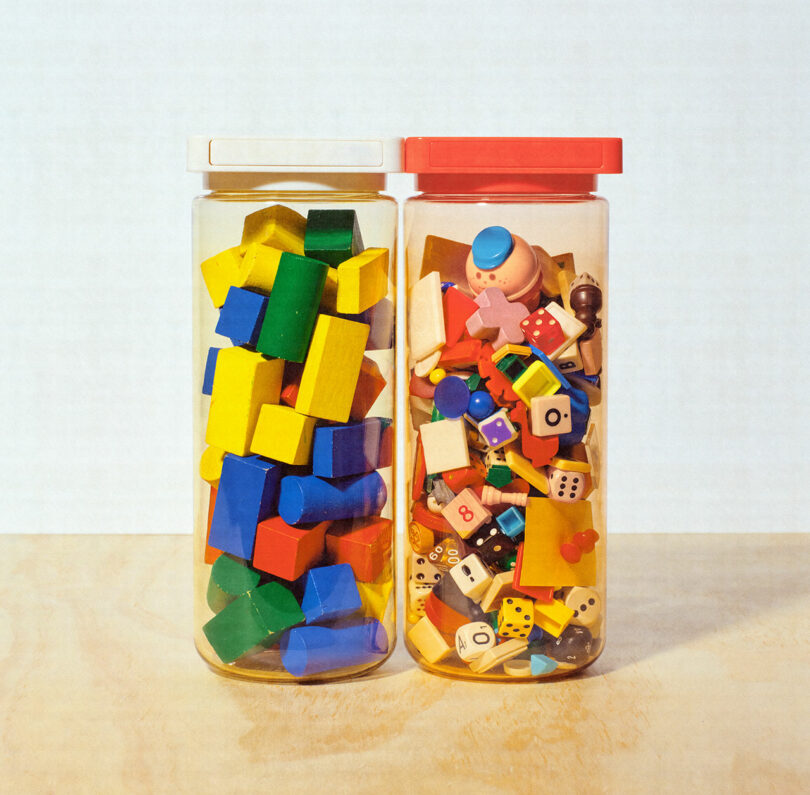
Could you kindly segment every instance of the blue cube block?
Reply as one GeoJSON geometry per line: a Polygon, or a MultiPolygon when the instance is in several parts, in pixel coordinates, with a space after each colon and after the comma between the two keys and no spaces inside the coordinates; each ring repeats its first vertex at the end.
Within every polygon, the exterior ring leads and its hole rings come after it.
{"type": "Polygon", "coordinates": [[[360,609],[362,603],[351,566],[347,563],[314,568],[307,573],[303,598],[301,604],[308,624],[342,618],[360,609]]]}
{"type": "Polygon", "coordinates": [[[281,470],[279,466],[257,456],[242,457],[229,453],[225,455],[209,537],[209,546],[247,560],[252,557],[257,524],[272,515],[276,502],[281,470]]]}
{"type": "Polygon", "coordinates": [[[366,419],[359,423],[320,427],[315,430],[313,441],[313,474],[319,477],[334,478],[366,473],[375,470],[379,464],[380,444],[384,421],[376,417],[366,419]]]}
{"type": "Polygon", "coordinates": [[[216,327],[216,333],[230,338],[235,345],[248,345],[255,346],[261,329],[268,302],[268,297],[248,290],[231,286],[220,312],[219,320],[216,327]]]}
{"type": "Polygon", "coordinates": [[[513,539],[525,531],[525,518],[522,512],[516,507],[512,506],[504,512],[496,517],[496,521],[500,528],[502,533],[512,539],[513,539]]]}
{"type": "Polygon", "coordinates": [[[214,347],[210,347],[207,356],[203,379],[202,394],[211,396],[212,392],[216,363],[218,354],[221,349],[214,347]]]}

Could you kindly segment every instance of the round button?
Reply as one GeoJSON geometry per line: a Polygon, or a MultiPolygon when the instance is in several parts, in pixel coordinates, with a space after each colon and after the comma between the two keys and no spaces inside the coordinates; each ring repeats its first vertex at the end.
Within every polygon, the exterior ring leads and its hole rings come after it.
{"type": "Polygon", "coordinates": [[[472,245],[472,251],[473,261],[476,267],[482,270],[491,270],[500,266],[512,252],[514,244],[511,233],[502,226],[493,226],[486,228],[477,234],[472,245]]]}

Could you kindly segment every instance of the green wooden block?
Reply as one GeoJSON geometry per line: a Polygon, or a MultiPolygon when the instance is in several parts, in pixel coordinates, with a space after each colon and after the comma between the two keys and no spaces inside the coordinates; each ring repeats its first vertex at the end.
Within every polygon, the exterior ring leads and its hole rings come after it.
{"type": "Polygon", "coordinates": [[[488,469],[487,474],[486,481],[497,488],[500,488],[512,482],[512,473],[508,466],[502,465],[494,465],[488,469]]]}
{"type": "Polygon", "coordinates": [[[310,210],[308,214],[304,244],[305,255],[335,266],[360,253],[364,248],[358,224],[357,216],[355,210],[310,210]]]}
{"type": "Polygon", "coordinates": [[[230,663],[257,647],[272,645],[279,640],[284,630],[304,621],[305,616],[292,593],[279,583],[271,582],[238,597],[204,625],[203,630],[213,649],[224,663],[230,663]]]}
{"type": "Polygon", "coordinates": [[[212,567],[207,592],[207,602],[213,613],[219,613],[229,604],[258,585],[260,578],[260,574],[227,554],[223,554],[217,558],[212,567]]]}
{"type": "Polygon", "coordinates": [[[310,258],[284,252],[281,257],[256,347],[257,352],[270,356],[296,362],[304,362],[313,330],[329,267],[326,263],[310,258]]]}

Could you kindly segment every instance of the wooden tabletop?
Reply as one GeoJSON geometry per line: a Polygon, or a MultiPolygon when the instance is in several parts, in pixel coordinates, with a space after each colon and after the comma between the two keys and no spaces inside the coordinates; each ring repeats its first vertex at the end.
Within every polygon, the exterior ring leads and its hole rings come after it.
{"type": "Polygon", "coordinates": [[[40,536],[0,536],[3,570],[0,588],[0,693],[1,703],[0,792],[380,793],[603,793],[810,793],[810,535],[614,535],[609,538],[608,646],[600,659],[580,677],[542,684],[487,684],[447,680],[418,670],[402,647],[372,676],[344,683],[307,686],[246,683],[215,676],[199,658],[191,641],[191,540],[189,536],[40,536]]]}

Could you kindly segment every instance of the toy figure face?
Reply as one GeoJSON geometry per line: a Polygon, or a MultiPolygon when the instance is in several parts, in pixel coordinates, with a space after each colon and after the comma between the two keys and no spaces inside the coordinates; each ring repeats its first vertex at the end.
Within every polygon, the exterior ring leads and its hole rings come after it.
{"type": "Polygon", "coordinates": [[[511,234],[502,227],[488,227],[480,232],[474,240],[466,265],[466,274],[470,290],[476,295],[489,287],[498,287],[509,300],[517,300],[535,291],[539,291],[542,272],[533,250],[523,238],[511,234]]]}

